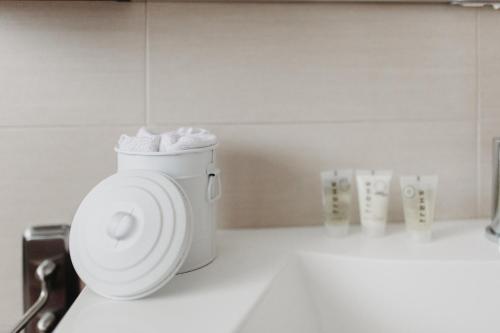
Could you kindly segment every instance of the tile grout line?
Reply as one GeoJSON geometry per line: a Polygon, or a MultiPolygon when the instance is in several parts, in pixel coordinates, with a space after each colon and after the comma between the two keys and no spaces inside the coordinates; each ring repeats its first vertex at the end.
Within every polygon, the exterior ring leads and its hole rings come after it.
{"type": "MultiPolygon", "coordinates": [[[[348,120],[321,120],[299,121],[287,121],[265,122],[254,121],[250,122],[209,122],[203,121],[199,122],[191,121],[184,121],[182,122],[174,121],[166,123],[164,122],[154,122],[154,126],[192,125],[213,126],[289,126],[312,125],[344,125],[367,124],[387,124],[410,123],[448,123],[467,122],[471,120],[465,119],[406,119],[400,118],[398,119],[370,119],[348,120]]],[[[145,125],[140,123],[112,123],[108,124],[90,123],[88,124],[57,124],[51,125],[47,124],[43,125],[39,124],[25,125],[0,125],[0,130],[19,129],[49,129],[88,128],[99,128],[122,127],[131,127],[145,125]]],[[[150,119],[148,124],[151,125],[150,119]]]]}
{"type": "Polygon", "coordinates": [[[481,178],[481,112],[481,101],[480,92],[481,90],[480,73],[480,10],[478,7],[475,14],[475,60],[476,102],[476,164],[475,162],[476,170],[476,217],[479,217],[481,214],[481,193],[482,189],[481,178]]]}
{"type": "Polygon", "coordinates": [[[148,10],[148,1],[146,1],[144,6],[145,24],[145,39],[144,48],[145,46],[144,55],[145,56],[144,63],[145,70],[144,77],[144,92],[145,96],[144,107],[144,125],[149,127],[150,121],[150,117],[149,113],[150,105],[149,106],[150,100],[150,96],[149,75],[150,71],[149,56],[149,33],[148,10]]]}
{"type": "Polygon", "coordinates": [[[358,124],[373,124],[396,123],[429,123],[427,122],[435,123],[458,122],[469,122],[475,120],[475,116],[473,119],[455,119],[451,118],[431,119],[412,119],[410,118],[406,119],[402,118],[382,119],[357,119],[335,120],[328,120],[282,121],[250,121],[246,122],[238,121],[234,122],[230,121],[220,121],[216,122],[187,120],[182,122],[176,121],[171,121],[167,122],[161,121],[157,122],[153,125],[161,126],[178,125],[189,125],[187,124],[195,125],[218,126],[250,126],[259,125],[266,126],[285,125],[283,126],[292,125],[327,125],[358,124]]]}
{"type": "Polygon", "coordinates": [[[110,128],[120,128],[127,127],[136,128],[143,125],[140,121],[136,123],[125,123],[103,124],[70,124],[48,125],[0,125],[0,130],[28,130],[47,129],[51,130],[56,129],[87,129],[110,128]]]}

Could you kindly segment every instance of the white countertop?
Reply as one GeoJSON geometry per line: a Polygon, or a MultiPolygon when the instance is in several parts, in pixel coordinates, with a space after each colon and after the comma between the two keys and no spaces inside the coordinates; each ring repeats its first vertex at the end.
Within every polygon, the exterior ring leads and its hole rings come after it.
{"type": "Polygon", "coordinates": [[[114,301],[102,298],[86,288],[81,294],[56,329],[56,333],[92,332],[97,333],[118,332],[123,333],[154,332],[215,332],[220,333],[237,331],[242,320],[257,302],[275,276],[287,262],[287,259],[301,252],[315,252],[353,257],[402,260],[466,260],[481,261],[500,260],[500,253],[496,244],[487,240],[484,235],[484,228],[489,222],[485,220],[435,222],[432,243],[414,243],[407,235],[402,224],[391,225],[386,236],[379,238],[368,238],[360,232],[359,226],[352,227],[349,235],[343,238],[332,238],[327,236],[321,227],[222,230],[218,232],[218,256],[212,264],[198,270],[176,276],[168,285],[150,297],[134,301],[114,301]]]}

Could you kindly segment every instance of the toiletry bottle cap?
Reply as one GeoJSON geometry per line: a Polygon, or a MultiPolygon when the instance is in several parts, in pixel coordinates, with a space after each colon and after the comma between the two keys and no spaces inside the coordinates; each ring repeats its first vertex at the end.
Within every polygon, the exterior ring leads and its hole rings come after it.
{"type": "Polygon", "coordinates": [[[70,254],[75,270],[88,287],[97,293],[108,298],[126,300],[140,298],[152,293],[161,287],[177,273],[185,259],[191,244],[192,233],[191,210],[189,202],[182,189],[173,179],[162,173],[142,170],[122,171],[107,178],[97,185],[83,200],[75,215],[70,232],[70,254]]]}

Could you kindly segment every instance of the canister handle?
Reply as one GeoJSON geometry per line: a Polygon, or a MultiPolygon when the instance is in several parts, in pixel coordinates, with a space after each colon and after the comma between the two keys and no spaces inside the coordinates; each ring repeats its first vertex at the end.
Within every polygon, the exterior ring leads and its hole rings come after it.
{"type": "Polygon", "coordinates": [[[211,203],[217,200],[221,197],[221,186],[220,173],[220,169],[211,166],[207,169],[208,179],[207,193],[208,201],[211,203]],[[214,195],[214,188],[216,182],[216,191],[214,195]]]}

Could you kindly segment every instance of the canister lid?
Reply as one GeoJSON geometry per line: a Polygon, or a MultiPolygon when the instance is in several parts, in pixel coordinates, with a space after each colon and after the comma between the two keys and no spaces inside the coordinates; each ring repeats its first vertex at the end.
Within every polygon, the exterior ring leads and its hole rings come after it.
{"type": "Polygon", "coordinates": [[[172,178],[157,172],[141,170],[119,172],[107,178],[97,185],[83,200],[75,215],[70,232],[70,253],[73,264],[81,279],[95,292],[111,299],[136,299],[152,293],[162,286],[177,273],[185,259],[189,250],[192,236],[191,207],[182,189],[172,178]]]}

